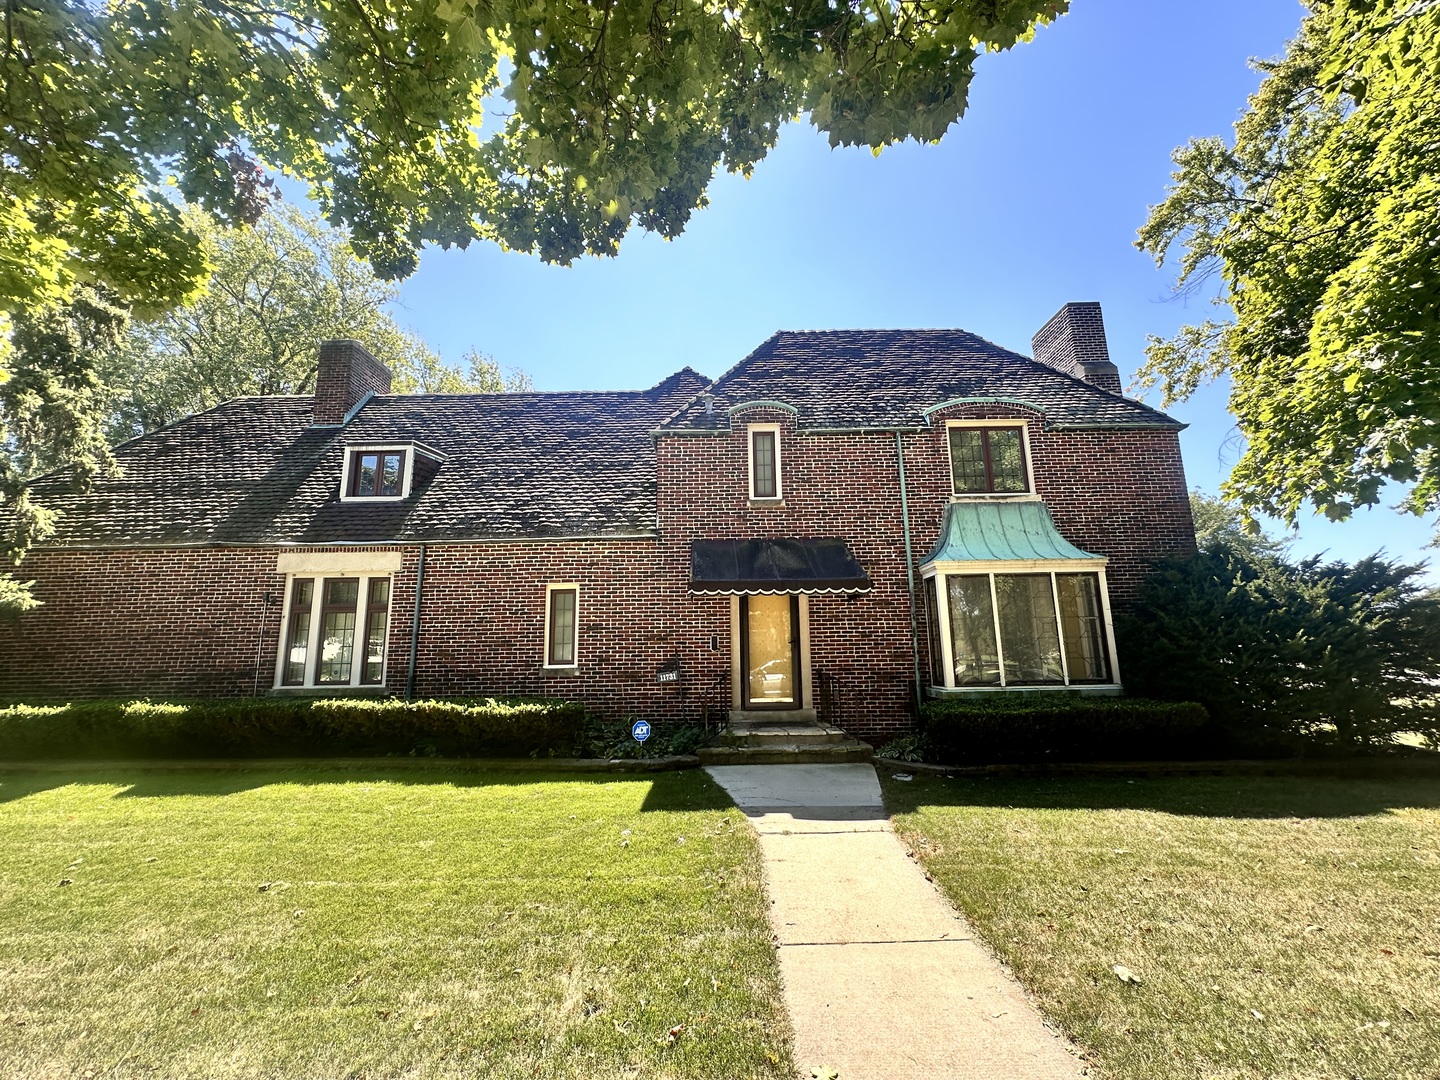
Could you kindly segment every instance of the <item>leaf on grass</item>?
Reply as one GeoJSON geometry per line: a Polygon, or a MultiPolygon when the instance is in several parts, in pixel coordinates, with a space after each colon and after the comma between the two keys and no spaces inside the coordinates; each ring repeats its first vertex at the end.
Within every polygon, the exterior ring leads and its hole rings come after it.
{"type": "Polygon", "coordinates": [[[673,1045],[683,1033],[686,1025],[678,1024],[669,1029],[667,1033],[662,1038],[656,1041],[664,1045],[673,1045]]]}
{"type": "Polygon", "coordinates": [[[58,883],[59,887],[67,886],[73,884],[73,879],[67,878],[62,878],[58,883]]]}
{"type": "Polygon", "coordinates": [[[1258,1010],[1252,1009],[1250,1011],[1252,1016],[1259,1021],[1264,1021],[1265,1017],[1263,1013],[1258,1010]]]}
{"type": "Polygon", "coordinates": [[[1123,964],[1114,964],[1111,969],[1120,981],[1127,984],[1139,985],[1143,982],[1136,974],[1123,964]]]}
{"type": "Polygon", "coordinates": [[[840,1076],[839,1071],[827,1066],[819,1066],[811,1068],[811,1080],[840,1080],[840,1076]]]}

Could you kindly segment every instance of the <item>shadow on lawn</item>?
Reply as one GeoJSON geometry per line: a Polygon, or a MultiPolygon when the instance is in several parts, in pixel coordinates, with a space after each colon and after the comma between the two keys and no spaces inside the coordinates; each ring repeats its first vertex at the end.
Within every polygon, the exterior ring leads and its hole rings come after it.
{"type": "Polygon", "coordinates": [[[642,773],[589,773],[527,769],[387,766],[384,762],[338,767],[318,761],[313,764],[247,766],[243,763],[214,767],[78,766],[71,768],[8,771],[0,764],[0,803],[12,802],[40,793],[72,785],[120,786],[115,798],[220,797],[274,785],[308,785],[384,783],[457,787],[520,787],[542,783],[601,784],[643,782],[649,784],[640,812],[723,810],[734,808],[726,794],[702,771],[642,773]]]}
{"type": "Polygon", "coordinates": [[[1368,817],[1401,808],[1440,809],[1440,780],[1433,778],[1401,778],[1267,777],[1263,776],[1135,778],[947,779],[919,775],[909,783],[889,779],[895,769],[881,769],[885,806],[894,815],[940,806],[1014,808],[1053,810],[1145,810],[1177,815],[1250,819],[1368,817]]]}

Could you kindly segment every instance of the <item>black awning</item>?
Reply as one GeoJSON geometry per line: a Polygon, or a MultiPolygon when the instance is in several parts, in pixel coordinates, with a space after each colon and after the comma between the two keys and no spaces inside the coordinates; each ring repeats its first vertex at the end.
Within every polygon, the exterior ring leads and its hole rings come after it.
{"type": "Polygon", "coordinates": [[[750,593],[814,593],[825,592],[856,593],[870,590],[871,582],[842,539],[745,539],[741,540],[696,540],[691,543],[691,592],[711,594],[750,593]]]}

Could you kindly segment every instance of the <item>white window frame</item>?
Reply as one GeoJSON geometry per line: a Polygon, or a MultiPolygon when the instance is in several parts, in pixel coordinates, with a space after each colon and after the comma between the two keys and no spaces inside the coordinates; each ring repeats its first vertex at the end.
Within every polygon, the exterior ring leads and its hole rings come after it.
{"type": "Polygon", "coordinates": [[[946,420],[945,425],[945,462],[947,467],[951,501],[962,501],[978,499],[991,500],[1035,501],[1039,499],[1035,487],[1028,421],[1003,419],[985,420],[946,420]],[[986,429],[1003,428],[1019,428],[1022,439],[1022,453],[1025,476],[1026,490],[1019,492],[957,492],[954,488],[954,467],[952,455],[950,432],[951,428],[982,428],[986,429]]]}
{"type": "Polygon", "coordinates": [[[347,445],[343,462],[340,487],[341,502],[373,503],[401,501],[410,496],[417,449],[413,443],[384,443],[380,444],[347,445]],[[352,472],[352,465],[358,455],[372,453],[381,454],[403,452],[405,456],[402,472],[402,488],[400,494],[392,496],[354,495],[350,494],[352,472]]]}
{"type": "Polygon", "coordinates": [[[319,690],[350,690],[385,691],[387,687],[390,656],[391,613],[394,605],[394,573],[388,572],[354,571],[337,568],[294,571],[286,575],[273,685],[273,690],[299,692],[319,690]],[[323,604],[324,583],[326,579],[355,578],[359,580],[359,593],[357,597],[355,639],[352,646],[351,676],[349,683],[317,682],[316,677],[322,621],[320,614],[323,604]],[[313,579],[315,583],[311,604],[311,615],[303,683],[297,684],[284,683],[295,579],[313,579]],[[376,683],[361,682],[365,665],[364,651],[367,647],[371,581],[382,577],[389,581],[389,601],[386,606],[385,643],[380,681],[376,683]]]}
{"type": "Polygon", "coordinates": [[[1121,682],[1105,565],[1092,561],[1036,560],[1030,561],[959,562],[934,563],[922,569],[922,581],[935,580],[944,685],[938,689],[968,693],[1035,691],[1102,691],[1119,689],[1121,682]],[[1097,574],[1099,588],[1106,652],[1110,669],[1110,682],[1071,682],[1062,636],[1060,652],[1063,683],[1007,685],[1005,675],[1004,646],[1001,638],[995,576],[1022,574],[1049,574],[1057,628],[1063,625],[1059,606],[1057,574],[1097,574]],[[950,632],[948,590],[945,579],[951,576],[988,576],[1000,679],[998,686],[957,686],[954,679],[953,641],[950,632]]]}
{"type": "Polygon", "coordinates": [[[748,424],[747,435],[748,454],[747,465],[747,482],[750,501],[770,503],[782,501],[784,496],[783,477],[781,424],[776,423],[748,424]],[[774,434],[775,468],[775,494],[771,496],[760,496],[755,493],[755,436],[756,432],[769,432],[774,434]]]}
{"type": "Polygon", "coordinates": [[[550,583],[546,585],[542,667],[548,670],[565,671],[578,669],[580,652],[580,588],[577,583],[569,582],[550,583]],[[575,595],[575,637],[573,661],[568,664],[552,664],[550,655],[551,637],[551,623],[553,608],[553,593],[557,591],[573,591],[575,595]]]}

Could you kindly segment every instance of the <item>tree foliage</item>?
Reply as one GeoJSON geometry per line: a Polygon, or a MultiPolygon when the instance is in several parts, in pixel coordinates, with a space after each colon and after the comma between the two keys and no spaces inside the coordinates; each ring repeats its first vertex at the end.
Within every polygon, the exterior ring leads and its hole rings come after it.
{"type": "Polygon", "coordinates": [[[1178,255],[1180,291],[1193,292],[1218,276],[1218,301],[1234,315],[1189,325],[1170,341],[1152,339],[1141,382],[1162,387],[1167,402],[1187,397],[1199,384],[1224,372],[1231,380],[1230,404],[1247,444],[1225,488],[1247,508],[1294,522],[1306,501],[1336,520],[1377,499],[1387,480],[1410,485],[1406,506],[1418,514],[1440,509],[1440,4],[1425,0],[1311,0],[1310,12],[1282,59],[1258,65],[1267,76],[1235,128],[1233,143],[1203,137],[1176,151],[1174,184],[1140,232],[1139,245],[1160,260],[1178,255]]]}
{"type": "Polygon", "coordinates": [[[518,370],[505,375],[493,361],[471,350],[465,371],[446,364],[420,337],[398,325],[388,308],[399,297],[395,285],[379,279],[352,249],[345,236],[319,219],[284,204],[270,208],[252,228],[218,228],[203,213],[187,212],[185,221],[198,235],[211,272],[204,293],[159,317],[133,322],[120,347],[101,354],[99,375],[119,395],[109,409],[108,434],[116,443],[239,396],[313,393],[319,342],[327,338],[354,337],[393,372],[395,392],[491,392],[529,388],[528,379],[518,370]]]}
{"type": "Polygon", "coordinates": [[[386,279],[411,273],[422,243],[461,246],[485,238],[565,264],[583,253],[612,254],[633,224],[671,238],[682,231],[718,167],[747,174],[774,144],[780,124],[804,111],[835,145],[882,145],[906,138],[937,140],[963,113],[978,51],[1007,49],[1065,11],[1069,0],[761,0],[744,4],[618,0],[525,3],[512,0],[270,0],[124,0],[104,5],[75,0],[9,0],[0,19],[0,309],[63,300],[73,282],[102,282],[140,309],[166,306],[197,290],[206,276],[193,239],[165,187],[224,222],[257,221],[267,196],[267,169],[306,181],[332,223],[346,227],[361,255],[386,279]]]}
{"type": "Polygon", "coordinates": [[[1330,743],[1349,750],[1384,748],[1400,733],[1420,733],[1440,745],[1440,597],[1419,578],[1423,567],[1392,562],[1377,555],[1349,564],[1310,558],[1295,564],[1269,555],[1250,555],[1218,542],[1194,556],[1161,564],[1143,588],[1138,604],[1116,626],[1125,649],[1127,690],[1146,696],[1201,702],[1241,748],[1279,742],[1294,747],[1330,743]]]}
{"type": "Polygon", "coordinates": [[[1232,502],[1193,490],[1189,497],[1198,548],[1203,552],[1222,548],[1231,550],[1252,562],[1267,557],[1273,558],[1283,557],[1292,542],[1292,537],[1275,538],[1263,531],[1232,502]]]}
{"type": "MultiPolygon", "coordinates": [[[[13,562],[54,528],[51,514],[31,501],[24,482],[41,473],[67,468],[78,491],[117,468],[109,446],[238,396],[313,392],[319,341],[333,337],[359,338],[393,372],[396,392],[495,392],[530,388],[529,378],[517,370],[506,372],[471,348],[461,369],[447,364],[416,335],[398,326],[387,307],[398,297],[395,285],[379,280],[338,231],[290,206],[269,207],[253,227],[218,227],[201,212],[186,212],[185,221],[196,232],[209,274],[202,293],[167,313],[134,321],[109,287],[77,285],[69,302],[16,311],[0,357],[0,500],[7,528],[0,538],[0,550],[13,562]]],[[[31,606],[28,591],[11,576],[0,574],[0,611],[31,606]]]]}

